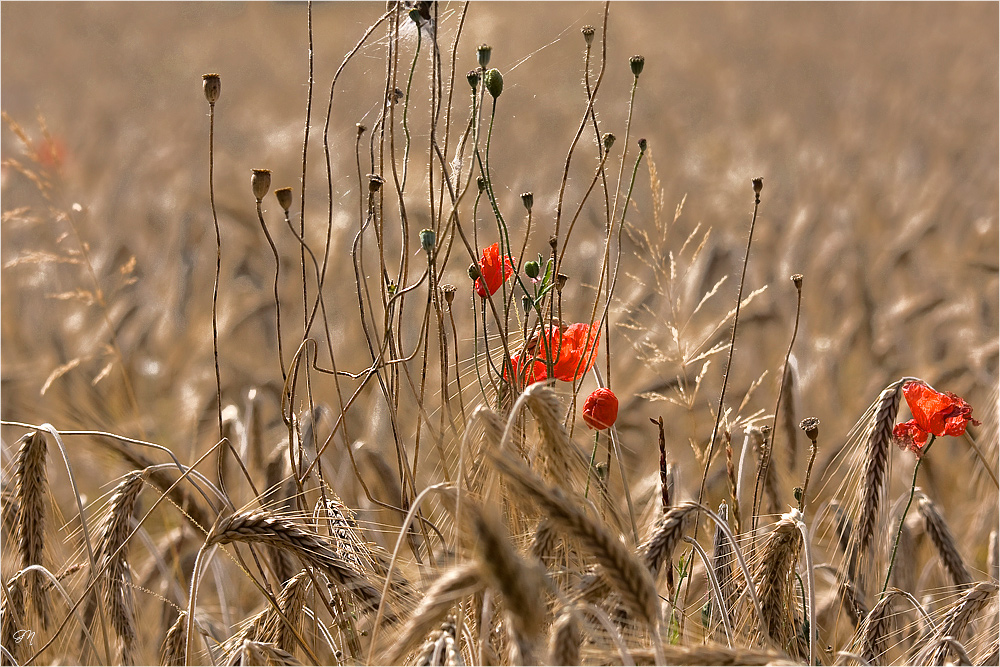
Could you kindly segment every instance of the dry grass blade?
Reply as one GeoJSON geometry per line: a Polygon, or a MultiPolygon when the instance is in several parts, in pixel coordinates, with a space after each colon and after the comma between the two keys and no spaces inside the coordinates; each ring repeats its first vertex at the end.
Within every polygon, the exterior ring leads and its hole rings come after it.
{"type": "Polygon", "coordinates": [[[761,603],[761,609],[763,613],[764,629],[778,646],[788,646],[795,635],[792,611],[795,607],[793,591],[795,568],[802,541],[797,525],[796,517],[800,515],[796,509],[791,512],[783,515],[765,541],[755,577],[756,591],[761,603]]]}
{"type": "MultiPolygon", "coordinates": [[[[16,532],[22,568],[32,565],[44,565],[42,561],[45,542],[45,498],[47,487],[46,462],[47,445],[44,436],[36,431],[22,436],[15,461],[16,501],[18,509],[16,525],[16,532]]],[[[27,588],[35,610],[44,628],[49,626],[49,605],[43,577],[39,572],[32,571],[27,574],[27,588]]]]}
{"type": "Polygon", "coordinates": [[[980,582],[966,591],[947,611],[934,637],[935,641],[918,653],[915,663],[920,664],[943,665],[949,650],[949,645],[936,641],[947,637],[952,637],[957,641],[961,641],[962,636],[969,623],[985,608],[992,598],[996,596],[999,586],[993,582],[980,582]]]}
{"type": "Polygon", "coordinates": [[[270,512],[257,510],[237,513],[217,522],[206,540],[206,546],[236,542],[257,542],[279,547],[295,553],[300,559],[319,568],[335,582],[353,595],[365,609],[374,612],[378,607],[381,597],[379,591],[360,574],[339,557],[328,541],[322,537],[270,512]]]}
{"type": "Polygon", "coordinates": [[[884,489],[889,463],[889,451],[892,439],[892,431],[898,409],[903,381],[901,378],[884,389],[875,403],[875,409],[866,431],[864,468],[862,484],[859,489],[859,515],[855,523],[853,561],[856,556],[866,552],[873,537],[879,512],[883,502],[884,489]]]}
{"type": "Polygon", "coordinates": [[[956,542],[944,518],[933,501],[922,493],[919,492],[918,511],[924,522],[925,531],[936,547],[942,563],[956,585],[962,588],[968,587],[972,583],[973,579],[957,549],[956,542]]]}
{"type": "Polygon", "coordinates": [[[531,497],[545,512],[552,521],[579,539],[583,547],[594,555],[606,573],[608,582],[621,596],[628,609],[654,629],[657,624],[658,598],[650,572],[625,546],[620,539],[609,534],[605,528],[590,517],[576,504],[569,501],[560,490],[547,485],[534,473],[520,463],[504,457],[494,456],[493,460],[498,469],[522,492],[531,497]]]}
{"type": "Polygon", "coordinates": [[[404,656],[419,640],[427,636],[449,613],[456,601],[481,589],[482,585],[482,575],[477,564],[468,563],[454,567],[442,575],[428,588],[424,597],[405,624],[396,638],[384,664],[401,664],[404,656]]]}

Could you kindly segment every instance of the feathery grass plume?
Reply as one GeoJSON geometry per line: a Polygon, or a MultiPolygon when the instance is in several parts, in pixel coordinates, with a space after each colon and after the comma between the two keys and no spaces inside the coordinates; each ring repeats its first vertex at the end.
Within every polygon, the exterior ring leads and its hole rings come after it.
{"type": "Polygon", "coordinates": [[[559,489],[547,485],[534,473],[508,456],[494,455],[492,459],[495,465],[518,490],[529,496],[538,504],[553,522],[579,539],[583,548],[593,554],[606,573],[608,582],[621,596],[628,609],[652,628],[656,628],[659,602],[650,572],[625,546],[619,538],[613,536],[599,523],[586,514],[578,505],[569,501],[559,489]]]}
{"type": "Polygon", "coordinates": [[[557,619],[552,627],[549,648],[549,665],[580,665],[580,650],[583,639],[580,628],[579,622],[573,609],[568,607],[557,619]]]}
{"type": "Polygon", "coordinates": [[[943,665],[950,649],[949,644],[942,644],[939,640],[949,636],[960,642],[968,625],[990,602],[997,595],[998,585],[994,582],[979,582],[965,592],[962,597],[949,607],[931,642],[925,645],[919,650],[911,664],[943,665]]]}
{"type": "Polygon", "coordinates": [[[428,635],[450,612],[457,601],[482,589],[483,585],[483,574],[476,563],[465,563],[454,567],[442,574],[427,590],[422,600],[407,620],[393,644],[383,664],[401,664],[407,653],[417,642],[428,635]]]}
{"type": "Polygon", "coordinates": [[[893,609],[894,597],[901,595],[900,591],[889,589],[879,600],[867,615],[857,629],[851,648],[855,651],[870,664],[883,664],[883,655],[887,649],[886,643],[892,622],[895,617],[893,609]]]}
{"type": "MultiPolygon", "coordinates": [[[[135,645],[137,635],[131,567],[127,561],[127,548],[125,542],[131,531],[131,521],[136,503],[145,481],[146,471],[129,472],[115,489],[109,502],[108,516],[102,525],[95,554],[97,569],[91,576],[104,578],[100,588],[103,592],[106,609],[112,625],[122,641],[121,659],[123,664],[133,664],[135,645]]],[[[90,595],[84,617],[88,624],[96,611],[97,595],[90,595]]]]}
{"type": "MultiPolygon", "coordinates": [[[[0,642],[11,654],[16,661],[20,664],[21,642],[17,641],[19,634],[25,627],[25,592],[23,583],[20,577],[14,577],[7,582],[6,591],[0,600],[0,642]]],[[[5,653],[0,658],[0,664],[6,665],[13,664],[5,653]]]]}
{"type": "Polygon", "coordinates": [[[184,655],[186,632],[186,626],[187,612],[182,610],[175,621],[168,630],[165,636],[161,649],[161,656],[162,664],[166,666],[178,666],[184,664],[184,655]]]}
{"type": "Polygon", "coordinates": [[[439,629],[430,634],[419,650],[415,659],[412,664],[419,667],[430,666],[446,666],[457,665],[461,663],[461,657],[457,649],[457,631],[454,619],[447,619],[439,629]]]}
{"type": "Polygon", "coordinates": [[[497,519],[488,515],[475,504],[470,501],[465,509],[475,537],[475,552],[480,565],[480,571],[485,574],[491,586],[503,595],[517,644],[529,648],[539,637],[547,617],[544,595],[546,584],[540,565],[534,562],[528,562],[517,553],[506,531],[497,519]]]}
{"type": "MultiPolygon", "coordinates": [[[[721,591],[727,615],[731,621],[736,599],[736,591],[733,576],[733,567],[734,557],[732,545],[726,537],[721,527],[716,526],[714,533],[712,561],[712,566],[721,591]]],[[[728,505],[723,500],[717,513],[721,520],[728,523],[728,505]]],[[[721,616],[717,602],[713,607],[714,613],[717,617],[721,616]]]]}
{"type": "MultiPolygon", "coordinates": [[[[43,554],[45,542],[45,525],[46,521],[45,500],[47,486],[46,463],[47,443],[41,432],[35,431],[20,438],[14,465],[16,489],[17,514],[16,531],[22,569],[31,565],[43,565],[43,554]]],[[[44,587],[45,580],[40,572],[32,571],[27,574],[26,583],[33,606],[44,628],[49,628],[49,602],[44,587]]]]}
{"type": "MultiPolygon", "coordinates": [[[[218,544],[225,544],[235,542],[260,543],[282,548],[294,553],[305,562],[319,568],[341,587],[355,597],[364,608],[373,612],[377,609],[381,599],[380,592],[359,573],[338,556],[328,540],[285,519],[265,510],[253,510],[235,513],[218,521],[208,535],[205,548],[218,544]]],[[[392,612],[388,611],[387,617],[392,619],[392,612]]]]}
{"type": "Polygon", "coordinates": [[[849,555],[851,573],[851,578],[856,580],[854,569],[857,565],[857,559],[868,550],[878,522],[878,516],[884,504],[885,482],[888,476],[890,446],[892,441],[892,431],[899,405],[899,401],[904,380],[900,379],[887,386],[873,405],[874,409],[865,432],[865,449],[863,477],[858,493],[858,515],[854,523],[854,532],[852,536],[852,551],[849,555]]]}
{"type": "Polygon", "coordinates": [[[794,508],[789,513],[783,514],[765,541],[754,577],[757,595],[760,600],[765,627],[761,629],[761,635],[766,632],[778,646],[787,647],[795,635],[793,614],[795,607],[795,566],[803,540],[796,524],[802,515],[794,508]]]}
{"type": "Polygon", "coordinates": [[[638,550],[644,563],[652,575],[657,575],[664,564],[671,568],[671,560],[673,552],[682,539],[684,533],[693,521],[696,515],[697,505],[693,503],[684,503],[670,509],[657,523],[651,535],[644,544],[640,546],[638,550]]]}
{"type": "Polygon", "coordinates": [[[960,588],[966,588],[974,581],[957,549],[956,542],[944,518],[933,501],[918,489],[918,511],[924,522],[924,528],[938,552],[942,563],[956,585],[960,588]]]}

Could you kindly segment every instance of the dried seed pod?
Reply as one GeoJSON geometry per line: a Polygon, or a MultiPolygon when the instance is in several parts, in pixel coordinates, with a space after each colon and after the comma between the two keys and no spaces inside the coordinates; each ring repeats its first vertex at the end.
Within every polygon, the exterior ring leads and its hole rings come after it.
{"type": "Polygon", "coordinates": [[[266,195],[270,188],[271,176],[270,170],[266,169],[252,169],[251,183],[252,191],[257,201],[260,202],[266,195]]]}
{"type": "Polygon", "coordinates": [[[641,55],[634,55],[629,59],[630,68],[634,76],[635,76],[637,79],[643,70],[644,66],[644,57],[641,55]]]}
{"type": "Polygon", "coordinates": [[[275,190],[274,192],[279,204],[286,214],[288,213],[292,203],[292,187],[285,187],[275,190]]]}
{"type": "Polygon", "coordinates": [[[219,74],[213,73],[203,74],[203,90],[206,98],[210,105],[214,105],[220,96],[221,92],[221,79],[219,74]]]}
{"type": "Polygon", "coordinates": [[[482,44],[477,49],[477,61],[481,68],[485,69],[488,65],[490,61],[492,49],[491,45],[482,44]]]}

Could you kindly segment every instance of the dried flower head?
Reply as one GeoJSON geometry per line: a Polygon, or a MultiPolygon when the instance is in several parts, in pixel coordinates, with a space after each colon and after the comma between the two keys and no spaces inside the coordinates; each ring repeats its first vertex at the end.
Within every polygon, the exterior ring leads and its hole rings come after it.
{"type": "Polygon", "coordinates": [[[582,27],[582,34],[588,46],[592,44],[595,33],[595,28],[591,25],[587,25],[582,27]]]}
{"type": "Polygon", "coordinates": [[[206,98],[210,105],[214,105],[220,96],[221,92],[221,79],[219,74],[213,73],[203,74],[203,90],[206,98]]]}
{"type": "Polygon", "coordinates": [[[752,186],[755,194],[759,195],[761,193],[763,185],[763,181],[762,177],[757,177],[752,179],[752,186]]]}
{"type": "Polygon", "coordinates": [[[642,72],[644,67],[644,57],[641,55],[635,55],[630,58],[629,62],[631,71],[637,79],[642,72]]]}
{"type": "Polygon", "coordinates": [[[457,289],[454,285],[450,284],[444,284],[441,288],[446,302],[449,306],[453,303],[455,295],[457,289]]]}
{"type": "Polygon", "coordinates": [[[799,426],[805,433],[810,440],[815,442],[818,438],[820,421],[817,417],[807,417],[800,422],[799,426]]]}
{"type": "Polygon", "coordinates": [[[291,187],[284,187],[274,191],[274,192],[279,204],[285,213],[288,213],[292,204],[293,196],[291,187]]]}
{"type": "Polygon", "coordinates": [[[271,173],[269,169],[252,169],[251,183],[252,191],[257,201],[260,202],[266,195],[270,189],[271,173]]]}
{"type": "Polygon", "coordinates": [[[804,275],[800,274],[793,274],[790,278],[797,289],[801,289],[803,282],[804,275]]]}

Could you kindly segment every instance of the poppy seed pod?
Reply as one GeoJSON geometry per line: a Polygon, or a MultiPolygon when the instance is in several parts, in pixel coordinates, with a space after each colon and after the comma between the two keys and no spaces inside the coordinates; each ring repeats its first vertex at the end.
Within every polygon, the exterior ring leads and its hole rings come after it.
{"type": "Polygon", "coordinates": [[[587,25],[582,28],[582,33],[587,45],[589,46],[592,44],[595,33],[595,28],[591,25],[587,25]]]}
{"type": "Polygon", "coordinates": [[[641,138],[638,140],[638,144],[640,152],[645,152],[647,148],[647,141],[645,138],[641,138]]]}
{"type": "Polygon", "coordinates": [[[430,253],[434,249],[436,235],[433,229],[424,229],[420,231],[420,240],[422,249],[426,252],[430,253]]]}
{"type": "Polygon", "coordinates": [[[757,177],[752,179],[752,184],[754,192],[758,195],[761,193],[763,185],[763,181],[762,177],[757,177]]]}
{"type": "Polygon", "coordinates": [[[270,170],[266,169],[252,169],[251,183],[252,191],[257,201],[260,202],[266,195],[270,188],[271,176],[270,170]]]}
{"type": "Polygon", "coordinates": [[[275,190],[274,192],[279,204],[286,214],[288,213],[292,203],[293,196],[292,195],[292,187],[286,187],[275,190]]]}
{"type": "Polygon", "coordinates": [[[522,306],[525,312],[530,312],[533,307],[534,303],[533,299],[527,295],[522,295],[521,302],[522,300],[522,306]]]}
{"type": "Polygon", "coordinates": [[[803,282],[804,275],[800,274],[795,274],[790,277],[793,283],[797,289],[801,289],[803,282]]]}
{"type": "Polygon", "coordinates": [[[525,273],[529,278],[534,279],[538,277],[540,270],[538,262],[534,261],[529,261],[524,265],[524,269],[525,273]]]}
{"type": "Polygon", "coordinates": [[[526,192],[521,194],[521,199],[524,206],[529,213],[532,210],[533,202],[533,192],[526,192]]]}
{"type": "Polygon", "coordinates": [[[478,70],[470,70],[467,74],[467,80],[474,92],[480,80],[480,74],[478,70]]]}
{"type": "Polygon", "coordinates": [[[498,98],[502,94],[503,88],[503,78],[499,70],[494,68],[487,71],[484,77],[484,84],[487,90],[494,99],[498,98]]]}
{"type": "Polygon", "coordinates": [[[629,61],[631,70],[634,75],[637,79],[643,70],[644,64],[644,57],[641,55],[633,55],[629,61]]]}
{"type": "Polygon", "coordinates": [[[356,124],[357,131],[357,135],[360,137],[367,129],[367,127],[363,124],[359,122],[359,123],[356,124]]]}
{"type": "Polygon", "coordinates": [[[600,430],[610,428],[615,422],[617,417],[619,404],[617,397],[609,388],[599,388],[588,396],[584,404],[582,414],[584,420],[590,428],[600,430]]]}
{"type": "Polygon", "coordinates": [[[208,102],[213,106],[221,94],[221,79],[219,74],[213,73],[203,74],[203,91],[208,102]]]}
{"type": "Polygon", "coordinates": [[[568,280],[568,275],[562,273],[558,273],[556,277],[556,285],[557,291],[561,292],[565,285],[568,280]]]}
{"type": "Polygon", "coordinates": [[[616,139],[615,135],[611,133],[606,133],[602,139],[605,152],[609,151],[614,144],[616,139]]]}
{"type": "Polygon", "coordinates": [[[446,284],[441,287],[446,302],[449,306],[453,303],[455,295],[457,289],[454,285],[450,284],[446,284]]]}
{"type": "Polygon", "coordinates": [[[486,186],[486,181],[484,177],[480,176],[481,177],[477,177],[477,184],[478,192],[481,193],[485,190],[486,186]]]}
{"type": "Polygon", "coordinates": [[[481,68],[485,69],[488,65],[491,57],[492,47],[483,43],[477,49],[477,61],[481,68]]]}
{"type": "Polygon", "coordinates": [[[807,417],[800,422],[799,426],[805,433],[810,440],[814,442],[818,439],[820,420],[815,417],[807,417]]]}

